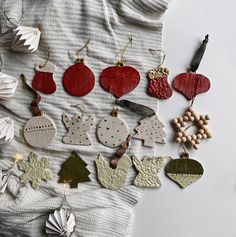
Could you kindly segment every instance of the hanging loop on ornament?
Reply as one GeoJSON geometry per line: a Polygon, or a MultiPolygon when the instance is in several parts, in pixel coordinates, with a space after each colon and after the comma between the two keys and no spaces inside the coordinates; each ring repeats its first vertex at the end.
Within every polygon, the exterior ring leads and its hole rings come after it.
{"type": "Polygon", "coordinates": [[[158,61],[160,58],[160,62],[158,66],[159,67],[161,67],[163,64],[165,60],[166,56],[165,51],[160,49],[155,50],[157,49],[152,49],[150,48],[149,50],[154,56],[158,58],[158,61]]]}
{"type": "Polygon", "coordinates": [[[48,46],[47,54],[47,58],[44,63],[40,64],[39,67],[39,68],[43,68],[44,67],[48,64],[50,57],[50,49],[48,46]]]}
{"type": "Polygon", "coordinates": [[[71,107],[78,109],[79,109],[83,116],[84,114],[87,110],[85,106],[81,104],[74,104],[76,105],[71,105],[71,107]]]}
{"type": "Polygon", "coordinates": [[[78,50],[76,54],[76,63],[83,63],[84,61],[84,60],[82,57],[81,59],[79,53],[85,48],[87,47],[91,40],[90,38],[89,38],[85,45],[78,50]]]}
{"type": "Polygon", "coordinates": [[[129,39],[129,40],[125,47],[118,52],[115,56],[115,63],[119,66],[124,66],[124,55],[128,48],[131,48],[133,43],[133,37],[131,34],[128,39],[129,39]],[[119,60],[117,60],[118,56],[120,56],[119,60]]]}

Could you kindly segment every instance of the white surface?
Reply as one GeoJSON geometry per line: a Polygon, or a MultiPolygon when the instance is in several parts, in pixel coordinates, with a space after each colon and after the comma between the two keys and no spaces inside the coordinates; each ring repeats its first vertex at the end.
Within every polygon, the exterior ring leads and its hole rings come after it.
{"type": "MultiPolygon", "coordinates": [[[[133,228],[134,237],[209,237],[236,237],[236,152],[235,148],[236,116],[236,101],[235,97],[236,75],[235,71],[236,45],[236,17],[235,13],[236,1],[232,0],[225,1],[217,0],[174,0],[165,16],[165,26],[163,38],[167,58],[165,64],[170,70],[169,82],[173,80],[174,76],[185,71],[197,46],[207,33],[211,36],[205,55],[198,71],[208,76],[212,83],[211,91],[197,97],[194,107],[198,113],[209,113],[212,119],[208,127],[214,135],[213,139],[202,143],[198,151],[191,152],[191,157],[195,158],[203,164],[205,172],[202,178],[194,184],[182,190],[162,173],[161,178],[163,185],[159,190],[147,190],[146,194],[136,208],[135,213],[135,222],[133,228]]],[[[175,92],[171,99],[161,103],[158,110],[162,121],[166,124],[167,140],[167,145],[157,145],[157,154],[178,157],[178,145],[171,142],[173,137],[173,131],[168,122],[171,118],[181,115],[188,103],[183,96],[175,92]]]]}

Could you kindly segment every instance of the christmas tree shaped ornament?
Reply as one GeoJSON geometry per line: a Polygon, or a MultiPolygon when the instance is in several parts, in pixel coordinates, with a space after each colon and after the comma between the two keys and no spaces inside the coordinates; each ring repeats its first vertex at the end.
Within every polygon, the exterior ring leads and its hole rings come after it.
{"type": "Polygon", "coordinates": [[[60,172],[57,174],[60,176],[59,181],[59,183],[62,183],[69,182],[70,186],[70,188],[76,188],[78,187],[78,183],[91,181],[89,177],[90,171],[86,168],[87,164],[84,160],[83,162],[82,158],[75,152],[73,152],[69,155],[71,156],[62,164],[60,172]]]}
{"type": "Polygon", "coordinates": [[[169,76],[169,71],[167,68],[163,67],[162,66],[164,62],[166,56],[163,50],[157,50],[149,49],[153,54],[159,57],[158,51],[159,52],[162,59],[161,63],[155,68],[149,71],[148,74],[148,78],[149,80],[148,85],[147,92],[150,96],[157,97],[157,98],[162,100],[167,99],[171,97],[173,93],[173,91],[167,80],[168,74],[169,76]]]}
{"type": "Polygon", "coordinates": [[[66,92],[73,96],[78,96],[76,97],[84,96],[90,93],[93,89],[95,85],[95,78],[94,74],[91,69],[84,64],[84,59],[79,57],[79,53],[89,44],[90,40],[90,38],[87,43],[80,49],[77,52],[75,64],[71,66],[67,69],[66,70],[63,76],[63,85],[66,92]]]}
{"type": "Polygon", "coordinates": [[[128,155],[124,155],[118,160],[117,165],[115,169],[110,167],[109,164],[100,153],[98,157],[95,161],[96,167],[97,167],[97,171],[98,179],[102,186],[108,189],[113,190],[117,190],[124,186],[127,178],[128,172],[131,166],[132,166],[132,162],[128,155]]]}
{"type": "Polygon", "coordinates": [[[53,174],[52,172],[49,168],[50,165],[50,161],[49,160],[45,158],[39,159],[38,155],[37,155],[34,153],[30,153],[28,157],[28,161],[24,161],[24,160],[19,163],[18,166],[20,170],[24,171],[24,173],[21,177],[21,181],[24,183],[30,183],[32,187],[32,188],[36,189],[39,188],[42,181],[43,180],[47,181],[53,178],[53,174]]]}
{"type": "Polygon", "coordinates": [[[197,161],[193,159],[190,159],[188,153],[184,152],[183,154],[182,152],[180,159],[174,159],[169,162],[165,168],[165,172],[168,177],[178,184],[181,188],[185,188],[191,184],[199,180],[203,174],[204,170],[201,164],[197,161]]]}
{"type": "Polygon", "coordinates": [[[207,43],[208,43],[209,37],[210,36],[206,35],[204,40],[199,48],[196,52],[190,65],[190,71],[186,73],[182,73],[176,76],[173,82],[173,88],[180,93],[184,95],[187,100],[193,100],[198,94],[206,92],[209,90],[211,85],[209,79],[205,76],[201,74],[196,73],[197,70],[199,66],[205,51],[207,43]]]}
{"type": "Polygon", "coordinates": [[[156,114],[150,117],[147,117],[143,119],[139,122],[141,124],[135,128],[136,134],[132,137],[134,138],[143,140],[143,145],[149,147],[153,147],[155,143],[165,143],[164,138],[166,135],[166,134],[163,129],[165,127],[164,126],[157,116],[156,114]]]}
{"type": "Polygon", "coordinates": [[[74,106],[71,107],[77,107],[81,110],[81,114],[76,115],[71,118],[65,113],[63,113],[62,118],[65,125],[68,130],[68,133],[63,137],[62,141],[67,144],[84,145],[91,145],[91,141],[89,136],[88,134],[90,131],[92,126],[94,125],[95,117],[93,116],[88,117],[85,121],[83,118],[84,112],[86,112],[86,108],[85,107],[78,104],[74,106]]]}
{"type": "Polygon", "coordinates": [[[173,119],[173,123],[175,127],[177,132],[176,137],[176,142],[180,143],[185,144],[191,145],[194,149],[198,149],[200,144],[202,140],[212,138],[212,134],[209,131],[206,126],[208,123],[210,119],[209,115],[197,115],[193,108],[192,107],[188,107],[183,116],[173,119]],[[188,129],[193,126],[195,127],[195,133],[191,134],[188,134],[188,129]]]}
{"type": "Polygon", "coordinates": [[[7,143],[12,141],[14,137],[14,120],[9,117],[4,117],[6,118],[0,118],[0,144],[7,143]]]}
{"type": "Polygon", "coordinates": [[[48,117],[47,117],[41,113],[43,112],[39,109],[38,105],[41,99],[41,96],[32,88],[26,83],[26,79],[24,75],[21,75],[23,82],[27,88],[29,90],[33,93],[35,97],[31,103],[31,107],[33,115],[33,117],[28,120],[24,126],[23,133],[24,137],[26,141],[30,146],[40,148],[44,148],[50,145],[56,135],[56,126],[52,120],[48,117]]]}
{"type": "Polygon", "coordinates": [[[133,163],[138,173],[134,181],[134,185],[136,186],[148,188],[158,188],[161,186],[161,182],[158,176],[159,173],[161,169],[164,165],[164,157],[145,156],[142,161],[137,158],[137,157],[133,155],[132,157],[133,163]]]}
{"type": "Polygon", "coordinates": [[[106,91],[110,93],[117,98],[119,98],[135,89],[138,85],[140,81],[140,75],[138,71],[134,68],[130,66],[125,66],[124,59],[124,54],[127,49],[127,48],[132,46],[132,37],[130,37],[128,43],[116,56],[120,55],[120,58],[116,64],[116,66],[112,66],[105,69],[104,69],[100,75],[100,83],[102,88],[106,91]]]}
{"type": "Polygon", "coordinates": [[[46,61],[42,63],[37,64],[35,68],[35,74],[32,83],[32,87],[36,90],[42,93],[47,94],[53,94],[56,90],[56,84],[53,77],[53,74],[56,70],[56,65],[50,62],[49,59],[50,53],[48,48],[48,56],[46,61]]]}
{"type": "Polygon", "coordinates": [[[126,139],[128,136],[128,128],[124,120],[120,119],[118,116],[118,110],[114,108],[113,109],[110,116],[109,115],[105,117],[98,123],[97,128],[97,136],[99,141],[104,145],[112,148],[120,146],[126,139]]]}

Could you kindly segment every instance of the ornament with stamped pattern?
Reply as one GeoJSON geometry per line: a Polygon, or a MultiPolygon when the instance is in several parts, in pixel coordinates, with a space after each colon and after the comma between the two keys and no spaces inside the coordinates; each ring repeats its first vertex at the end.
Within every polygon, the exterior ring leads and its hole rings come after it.
{"type": "Polygon", "coordinates": [[[155,97],[162,100],[167,99],[171,97],[173,93],[173,91],[171,87],[168,82],[167,78],[169,74],[169,70],[167,68],[163,67],[162,67],[165,57],[164,51],[160,50],[157,50],[149,49],[154,55],[158,56],[158,52],[160,52],[160,56],[162,57],[162,60],[159,66],[155,68],[154,68],[148,72],[148,77],[149,81],[148,84],[147,93],[151,96],[155,97]]]}
{"type": "Polygon", "coordinates": [[[79,97],[84,96],[90,93],[93,89],[95,85],[95,78],[94,74],[91,69],[87,66],[85,65],[84,60],[83,58],[80,58],[79,53],[89,44],[90,40],[90,38],[85,45],[80,49],[77,51],[75,64],[66,69],[63,76],[63,85],[66,92],[73,96],[75,96],[79,97]]]}
{"type": "Polygon", "coordinates": [[[52,119],[44,115],[43,114],[41,110],[39,109],[38,105],[41,99],[41,96],[32,88],[26,83],[26,79],[24,75],[21,75],[23,83],[24,83],[28,90],[32,92],[33,93],[35,97],[31,103],[31,108],[33,115],[33,117],[28,120],[25,124],[23,130],[23,134],[26,141],[30,146],[38,148],[44,148],[50,145],[55,137],[57,131],[56,126],[52,119]]]}

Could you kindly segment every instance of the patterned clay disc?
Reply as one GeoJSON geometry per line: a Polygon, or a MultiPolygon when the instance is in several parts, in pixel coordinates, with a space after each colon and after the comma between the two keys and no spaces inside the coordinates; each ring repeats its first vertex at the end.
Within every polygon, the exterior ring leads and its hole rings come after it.
{"type": "Polygon", "coordinates": [[[122,142],[123,142],[127,139],[128,133],[128,128],[125,122],[121,119],[120,118],[109,115],[102,119],[97,126],[97,136],[100,142],[104,145],[110,147],[116,147],[120,146],[122,142]]]}
{"type": "Polygon", "coordinates": [[[36,116],[31,118],[26,122],[26,123],[23,130],[24,137],[26,141],[30,146],[40,148],[44,148],[50,145],[53,139],[55,138],[56,134],[56,127],[53,121],[47,117],[45,116],[36,116]]]}

